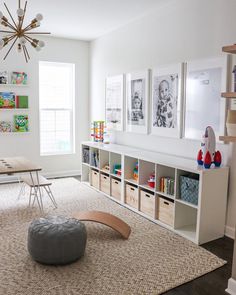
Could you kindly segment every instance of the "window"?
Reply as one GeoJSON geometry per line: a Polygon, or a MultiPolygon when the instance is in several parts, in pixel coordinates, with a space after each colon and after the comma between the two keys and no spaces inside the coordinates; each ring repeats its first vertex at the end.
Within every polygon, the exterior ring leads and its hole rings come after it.
{"type": "Polygon", "coordinates": [[[48,155],[69,154],[74,153],[74,107],[75,85],[75,65],[73,64],[49,62],[39,62],[39,91],[40,113],[40,155],[48,155]]]}

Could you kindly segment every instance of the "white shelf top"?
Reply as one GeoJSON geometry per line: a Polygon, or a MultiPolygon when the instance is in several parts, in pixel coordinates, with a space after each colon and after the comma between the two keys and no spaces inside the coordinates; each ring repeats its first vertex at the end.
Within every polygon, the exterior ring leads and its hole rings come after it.
{"type": "Polygon", "coordinates": [[[27,111],[30,109],[28,108],[0,108],[1,113],[2,112],[9,111],[27,111]]]}
{"type": "Polygon", "coordinates": [[[195,173],[200,174],[204,172],[210,173],[217,169],[228,169],[228,167],[225,167],[206,169],[200,166],[198,166],[196,161],[187,158],[175,156],[167,154],[149,151],[123,145],[113,144],[107,144],[88,141],[86,142],[82,142],[82,144],[94,148],[102,149],[107,151],[124,155],[141,160],[152,162],[158,164],[189,171],[195,173]]]}
{"type": "Polygon", "coordinates": [[[26,84],[12,84],[8,83],[10,84],[0,84],[0,87],[27,87],[30,85],[26,84]]]}

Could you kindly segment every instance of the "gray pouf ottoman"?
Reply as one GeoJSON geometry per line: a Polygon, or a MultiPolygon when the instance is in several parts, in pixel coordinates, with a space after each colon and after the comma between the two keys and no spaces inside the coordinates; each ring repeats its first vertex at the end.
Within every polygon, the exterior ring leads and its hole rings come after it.
{"type": "Polygon", "coordinates": [[[83,256],[85,251],[87,236],[85,225],[78,220],[73,218],[68,218],[61,216],[52,216],[45,218],[40,218],[32,222],[29,227],[28,232],[28,250],[33,259],[38,262],[45,264],[57,265],[61,265],[71,263],[77,260],[83,256]]]}

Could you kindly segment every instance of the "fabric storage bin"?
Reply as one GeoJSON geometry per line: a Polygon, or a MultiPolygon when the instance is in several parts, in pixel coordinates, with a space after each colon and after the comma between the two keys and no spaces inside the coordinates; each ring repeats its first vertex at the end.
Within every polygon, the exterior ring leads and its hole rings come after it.
{"type": "Polygon", "coordinates": [[[188,202],[195,205],[198,205],[199,186],[199,179],[194,178],[190,175],[191,176],[180,176],[180,199],[184,201],[188,202]]]}
{"type": "Polygon", "coordinates": [[[172,200],[167,199],[160,196],[158,196],[158,199],[157,204],[158,202],[157,209],[158,207],[157,214],[157,219],[158,219],[162,222],[171,226],[173,226],[174,222],[174,201],[172,200]]]}
{"type": "Polygon", "coordinates": [[[155,218],[156,212],[156,199],[154,194],[147,192],[143,190],[141,190],[140,195],[140,211],[144,213],[153,218],[155,218]]]}
{"type": "Polygon", "coordinates": [[[109,176],[104,174],[100,174],[100,187],[101,185],[100,189],[101,191],[109,195],[110,195],[110,178],[109,176]]]}
{"type": "Polygon", "coordinates": [[[99,172],[96,170],[91,170],[91,185],[96,188],[99,189],[99,172]]]}
{"type": "Polygon", "coordinates": [[[125,203],[138,210],[139,206],[139,205],[138,188],[132,185],[128,184],[126,184],[125,195],[125,203]]]}
{"type": "Polygon", "coordinates": [[[121,200],[121,181],[117,179],[112,178],[111,183],[111,194],[115,199],[120,200],[121,200]]]}

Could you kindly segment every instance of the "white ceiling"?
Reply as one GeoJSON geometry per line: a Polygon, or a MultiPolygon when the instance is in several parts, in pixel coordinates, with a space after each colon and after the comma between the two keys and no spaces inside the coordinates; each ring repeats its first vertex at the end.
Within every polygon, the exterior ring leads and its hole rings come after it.
{"type": "MultiPolygon", "coordinates": [[[[50,31],[53,36],[85,40],[93,40],[130,22],[142,17],[150,12],[162,3],[168,0],[28,0],[28,6],[26,20],[30,21],[37,13],[41,13],[45,16],[42,22],[41,31],[43,30],[50,31]]],[[[5,1],[13,14],[16,15],[16,9],[18,5],[18,0],[9,0],[5,1]]],[[[1,3],[0,9],[7,17],[7,13],[3,4],[3,0],[1,3]]],[[[25,1],[21,0],[22,7],[25,1]]]]}

